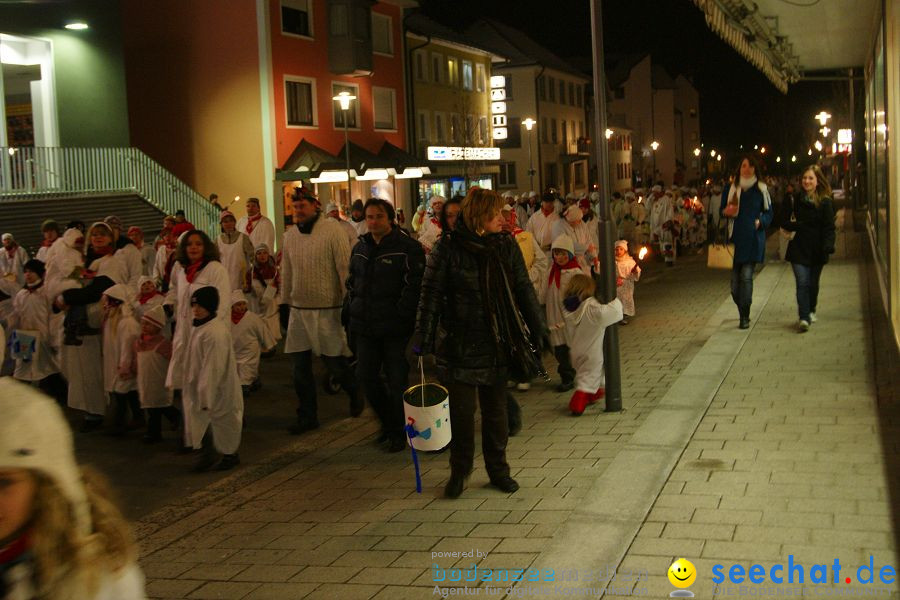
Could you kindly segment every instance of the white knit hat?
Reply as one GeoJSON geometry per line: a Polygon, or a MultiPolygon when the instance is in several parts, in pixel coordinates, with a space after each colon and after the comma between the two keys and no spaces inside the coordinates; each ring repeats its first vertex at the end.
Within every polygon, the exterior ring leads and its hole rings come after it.
{"type": "Polygon", "coordinates": [[[124,302],[128,300],[131,294],[128,286],[121,284],[116,284],[104,290],[103,294],[111,298],[124,302]]]}
{"type": "Polygon", "coordinates": [[[244,295],[243,291],[239,289],[232,290],[231,306],[232,306],[240,302],[247,302],[246,296],[244,295]]]}
{"type": "Polygon", "coordinates": [[[567,250],[570,254],[574,255],[574,242],[567,234],[562,234],[552,241],[551,250],[560,249],[567,250]]]}
{"type": "Polygon", "coordinates": [[[166,325],[167,317],[164,309],[162,305],[157,305],[145,312],[140,320],[146,321],[162,329],[166,325]]]}
{"type": "Polygon", "coordinates": [[[439,202],[442,204],[446,203],[446,199],[442,196],[438,195],[434,195],[429,199],[428,204],[429,208],[433,207],[434,202],[439,202]]]}
{"type": "Polygon", "coordinates": [[[335,210],[339,210],[338,205],[332,202],[328,204],[327,204],[324,210],[324,214],[328,214],[335,210]]]}
{"type": "Polygon", "coordinates": [[[13,469],[26,469],[40,472],[54,482],[71,505],[79,532],[87,535],[92,529],[89,506],[79,467],[75,460],[71,430],[62,412],[55,402],[34,388],[19,382],[10,377],[2,377],[0,381],[0,424],[0,468],[13,469]]]}
{"type": "Polygon", "coordinates": [[[625,239],[620,239],[615,242],[614,247],[622,247],[627,251],[628,247],[628,243],[625,239]]]}
{"type": "Polygon", "coordinates": [[[137,288],[139,292],[143,285],[143,284],[149,282],[154,284],[154,288],[156,285],[155,281],[151,276],[142,275],[137,282],[137,288]]]}
{"type": "Polygon", "coordinates": [[[578,205],[574,204],[567,209],[564,214],[566,220],[572,222],[576,221],[581,220],[584,215],[578,205]]]}

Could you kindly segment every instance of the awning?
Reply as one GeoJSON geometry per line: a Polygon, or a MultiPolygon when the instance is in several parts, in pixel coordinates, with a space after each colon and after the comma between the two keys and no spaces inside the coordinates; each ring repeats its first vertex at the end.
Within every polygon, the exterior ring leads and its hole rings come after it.
{"type": "Polygon", "coordinates": [[[398,179],[409,178],[416,178],[432,173],[427,161],[420,159],[400,148],[388,142],[384,142],[381,149],[378,154],[379,158],[387,162],[395,172],[398,179]]]}
{"type": "Polygon", "coordinates": [[[880,0],[829,0],[825,2],[812,2],[807,5],[774,0],[693,0],[694,4],[704,12],[708,26],[769,78],[780,91],[787,92],[787,84],[797,82],[804,72],[831,69],[841,69],[864,66],[877,24],[877,16],[881,4],[880,0]]]}
{"type": "MultiPolygon", "coordinates": [[[[276,171],[276,180],[287,181],[307,180],[319,177],[325,171],[345,171],[346,167],[345,163],[338,157],[309,142],[304,138],[297,146],[280,170],[276,171]]],[[[346,173],[343,179],[346,180],[346,173]]]]}
{"type": "MultiPolygon", "coordinates": [[[[379,156],[372,153],[360,146],[352,142],[349,142],[350,167],[351,171],[356,173],[355,178],[359,180],[371,180],[386,179],[393,174],[389,169],[392,168],[391,162],[379,156]]],[[[338,154],[338,158],[346,170],[346,158],[347,146],[343,146],[338,154]]]]}

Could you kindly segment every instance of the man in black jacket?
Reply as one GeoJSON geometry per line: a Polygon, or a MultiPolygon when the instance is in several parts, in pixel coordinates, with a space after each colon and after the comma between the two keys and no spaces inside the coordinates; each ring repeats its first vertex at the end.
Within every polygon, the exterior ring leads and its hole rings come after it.
{"type": "Polygon", "coordinates": [[[366,202],[364,210],[368,230],[352,250],[347,285],[349,300],[349,326],[355,340],[357,359],[357,376],[382,424],[381,441],[390,441],[389,451],[398,452],[407,447],[404,429],[403,393],[407,389],[409,366],[406,356],[406,347],[413,332],[425,263],[423,247],[394,224],[395,213],[393,206],[385,200],[373,198],[366,202]],[[387,390],[380,377],[383,370],[387,380],[387,390]]]}

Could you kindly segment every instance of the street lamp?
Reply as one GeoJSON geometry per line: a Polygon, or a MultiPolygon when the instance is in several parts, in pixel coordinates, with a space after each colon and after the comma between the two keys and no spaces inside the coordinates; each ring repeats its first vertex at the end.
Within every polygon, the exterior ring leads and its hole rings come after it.
{"type": "MultiPolygon", "coordinates": [[[[817,139],[814,145],[814,146],[817,151],[821,152],[823,148],[823,144],[818,140],[817,139]]],[[[811,155],[811,150],[810,153],[811,155]]]]}
{"type": "Polygon", "coordinates": [[[767,153],[766,152],[766,149],[763,145],[760,149],[760,153],[763,154],[767,153]]]}
{"type": "Polygon", "coordinates": [[[710,157],[714,159],[717,153],[715,149],[712,149],[710,152],[710,157]]]}
{"type": "Polygon", "coordinates": [[[701,152],[700,148],[695,148],[693,151],[693,153],[695,157],[699,157],[701,153],[701,152]]]}
{"type": "Polygon", "coordinates": [[[823,126],[825,126],[827,122],[832,116],[832,115],[823,110],[813,117],[823,126]]]}
{"type": "Polygon", "coordinates": [[[537,122],[534,118],[528,117],[521,122],[527,128],[525,129],[529,132],[528,137],[529,163],[529,168],[528,172],[530,180],[530,190],[534,191],[534,182],[533,182],[535,171],[533,167],[532,138],[532,131],[534,126],[537,122]]]}
{"type": "Polygon", "coordinates": [[[356,100],[356,96],[344,91],[333,97],[333,100],[339,102],[340,107],[343,114],[343,120],[345,139],[345,151],[348,193],[348,204],[352,202],[350,166],[350,153],[348,127],[348,114],[352,100],[356,100]]]}
{"type": "Polygon", "coordinates": [[[608,127],[605,131],[605,137],[608,141],[611,138],[614,133],[615,132],[611,129],[608,129],[608,127]]]}

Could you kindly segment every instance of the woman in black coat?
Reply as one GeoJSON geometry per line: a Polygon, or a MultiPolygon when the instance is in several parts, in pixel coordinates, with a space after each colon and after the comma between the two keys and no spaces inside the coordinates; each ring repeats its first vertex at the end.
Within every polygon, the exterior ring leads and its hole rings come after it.
{"type": "Polygon", "coordinates": [[[782,206],[781,225],[783,229],[795,235],[788,245],[785,258],[791,263],[795,277],[800,332],[808,331],[811,323],[817,321],[816,312],[820,277],[824,266],[835,249],[835,216],[831,188],[819,166],[813,165],[806,169],[801,178],[801,191],[786,199],[782,206]]]}
{"type": "Polygon", "coordinates": [[[505,453],[508,437],[507,407],[505,389],[507,380],[520,377],[531,377],[543,370],[537,352],[545,330],[542,314],[518,246],[511,237],[502,233],[501,207],[505,203],[496,192],[475,188],[463,200],[461,218],[454,230],[445,232],[428,257],[418,312],[415,350],[419,355],[435,351],[441,381],[447,386],[450,396],[450,416],[453,435],[450,450],[451,476],[445,488],[445,496],[452,499],[459,496],[473,467],[474,453],[474,416],[476,396],[481,407],[482,423],[482,446],[486,469],[492,485],[507,493],[515,492],[519,486],[511,476],[505,453]],[[447,335],[435,350],[435,333],[439,320],[447,335]]]}

